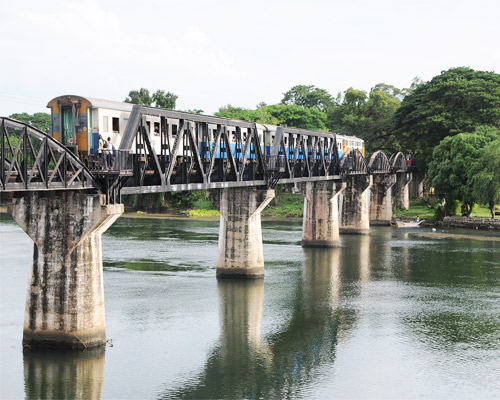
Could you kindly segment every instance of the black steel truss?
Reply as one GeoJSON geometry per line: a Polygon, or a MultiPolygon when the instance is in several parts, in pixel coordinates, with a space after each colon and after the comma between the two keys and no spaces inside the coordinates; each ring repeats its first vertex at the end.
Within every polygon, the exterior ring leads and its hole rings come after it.
{"type": "Polygon", "coordinates": [[[133,177],[127,181],[123,193],[136,193],[246,186],[266,186],[272,189],[278,182],[287,183],[321,179],[340,179],[340,168],[338,151],[334,134],[282,127],[277,128],[270,152],[266,153],[264,140],[259,136],[256,124],[248,122],[179,112],[135,105],[120,145],[120,151],[130,152],[128,168],[133,169],[133,177]],[[159,153],[152,143],[152,137],[146,121],[147,116],[160,117],[160,130],[156,134],[160,141],[159,153]],[[176,133],[174,138],[171,125],[176,120],[176,133]]]}
{"type": "Polygon", "coordinates": [[[392,154],[389,160],[389,162],[391,166],[391,171],[392,173],[401,172],[405,172],[408,170],[407,159],[405,155],[401,152],[397,152],[399,153],[392,154]]]}
{"type": "Polygon", "coordinates": [[[380,150],[373,153],[368,164],[368,169],[371,174],[384,174],[391,173],[392,168],[389,160],[386,155],[383,151],[380,150]]]}
{"type": "Polygon", "coordinates": [[[2,166],[0,173],[0,190],[5,191],[51,190],[63,190],[100,189],[100,185],[92,174],[82,162],[68,149],[53,138],[31,126],[8,118],[0,117],[1,143],[0,161],[2,166]]]}

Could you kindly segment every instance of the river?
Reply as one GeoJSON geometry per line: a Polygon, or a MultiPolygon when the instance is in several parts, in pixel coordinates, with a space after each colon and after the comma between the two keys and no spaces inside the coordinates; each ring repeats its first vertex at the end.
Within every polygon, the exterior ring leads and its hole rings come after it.
{"type": "Polygon", "coordinates": [[[413,399],[469,399],[500,398],[500,234],[450,230],[434,233],[428,228],[406,230],[377,226],[366,236],[342,235],[339,249],[302,249],[300,221],[263,221],[265,279],[252,281],[217,281],[215,274],[219,222],[204,221],[120,218],[103,237],[103,256],[107,335],[113,347],[87,352],[22,352],[22,329],[33,242],[6,214],[0,214],[0,305],[1,399],[35,398],[132,399],[210,398],[413,399]]]}

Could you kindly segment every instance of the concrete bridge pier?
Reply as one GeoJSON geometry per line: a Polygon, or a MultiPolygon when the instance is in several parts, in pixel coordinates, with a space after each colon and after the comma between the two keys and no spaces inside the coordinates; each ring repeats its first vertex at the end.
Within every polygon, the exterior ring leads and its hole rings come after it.
{"type": "Polygon", "coordinates": [[[370,215],[370,225],[389,225],[392,218],[392,188],[396,181],[396,176],[393,174],[375,174],[373,177],[373,185],[371,188],[370,215]]]}
{"type": "Polygon", "coordinates": [[[409,203],[409,184],[412,179],[412,172],[396,172],[396,182],[393,188],[393,203],[397,209],[409,209],[410,204],[409,203]]]}
{"type": "Polygon", "coordinates": [[[8,212],[34,242],[33,265],[27,296],[23,338],[23,345],[29,348],[42,347],[65,348],[86,348],[104,345],[106,341],[105,332],[105,315],[102,270],[102,251],[101,236],[123,212],[123,204],[106,205],[104,196],[66,191],[64,192],[33,192],[25,194],[22,198],[13,199],[8,208],[8,212]]]}
{"type": "Polygon", "coordinates": [[[410,182],[409,197],[414,199],[421,198],[423,197],[424,189],[424,187],[425,173],[421,171],[413,171],[412,173],[412,177],[410,182]]]}
{"type": "Polygon", "coordinates": [[[338,245],[339,241],[339,218],[338,197],[346,187],[345,183],[330,181],[319,181],[315,182],[306,182],[302,187],[305,196],[304,201],[304,210],[302,240],[302,247],[334,247],[338,245]]]}
{"type": "Polygon", "coordinates": [[[370,207],[370,191],[368,190],[372,185],[372,175],[350,175],[345,178],[347,184],[346,188],[341,195],[340,212],[341,219],[340,230],[341,233],[363,234],[368,234],[370,225],[369,217],[370,207]]]}
{"type": "Polygon", "coordinates": [[[219,208],[221,215],[220,220],[218,254],[216,278],[262,278],[264,274],[264,263],[261,224],[261,212],[275,196],[275,190],[264,190],[253,187],[242,187],[240,188],[228,188],[210,192],[211,201],[219,208]]]}

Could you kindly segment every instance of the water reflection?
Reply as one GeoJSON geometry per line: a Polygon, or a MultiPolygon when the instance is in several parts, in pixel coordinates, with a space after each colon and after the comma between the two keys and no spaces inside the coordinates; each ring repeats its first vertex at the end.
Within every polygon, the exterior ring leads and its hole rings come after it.
{"type": "Polygon", "coordinates": [[[168,389],[159,397],[164,398],[279,398],[296,396],[303,388],[305,383],[316,377],[322,365],[335,363],[337,344],[344,332],[352,327],[356,318],[356,312],[350,307],[339,307],[343,294],[340,269],[340,249],[304,249],[304,258],[302,280],[296,287],[293,312],[287,324],[277,332],[262,339],[260,329],[263,311],[264,281],[222,281],[218,283],[221,330],[220,340],[209,356],[202,373],[195,379],[190,379],[186,386],[175,389],[168,389]]]}
{"type": "Polygon", "coordinates": [[[52,350],[25,351],[23,355],[25,390],[25,397],[29,399],[102,399],[102,392],[105,356],[105,348],[99,348],[82,351],[64,351],[59,352],[52,350]]]}

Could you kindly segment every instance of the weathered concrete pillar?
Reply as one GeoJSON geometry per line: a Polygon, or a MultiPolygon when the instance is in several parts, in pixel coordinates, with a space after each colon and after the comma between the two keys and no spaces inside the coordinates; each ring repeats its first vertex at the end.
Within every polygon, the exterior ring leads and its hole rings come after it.
{"type": "Polygon", "coordinates": [[[423,197],[424,189],[425,173],[421,171],[413,171],[412,173],[412,177],[409,185],[409,197],[414,199],[423,197]]]}
{"type": "Polygon", "coordinates": [[[366,234],[369,232],[370,191],[368,190],[372,184],[372,175],[350,175],[345,178],[347,184],[346,188],[341,195],[340,210],[340,233],[366,234]]]}
{"type": "Polygon", "coordinates": [[[396,182],[396,178],[394,174],[375,174],[373,177],[373,184],[371,188],[370,213],[370,225],[389,225],[392,218],[392,187],[396,182]]]}
{"type": "Polygon", "coordinates": [[[346,187],[345,183],[330,181],[320,181],[316,182],[308,182],[303,185],[303,191],[305,192],[302,240],[302,247],[333,247],[338,245],[339,239],[338,197],[346,187]]]}
{"type": "Polygon", "coordinates": [[[105,325],[104,298],[102,274],[102,253],[101,236],[123,212],[123,204],[105,205],[103,196],[68,191],[64,192],[44,194],[40,192],[33,192],[13,201],[8,207],[8,212],[34,242],[33,265],[31,278],[28,290],[24,324],[23,345],[31,347],[86,348],[105,345],[105,325]]]}
{"type": "Polygon", "coordinates": [[[393,188],[393,203],[397,209],[409,209],[409,184],[412,179],[412,174],[409,172],[397,172],[396,175],[396,182],[393,188]]]}
{"type": "Polygon", "coordinates": [[[275,196],[275,190],[260,190],[256,188],[243,187],[239,188],[222,189],[216,193],[210,192],[210,198],[215,204],[219,203],[219,208],[221,215],[220,220],[217,270],[216,274],[218,278],[228,277],[235,278],[260,278],[264,276],[264,262],[260,213],[275,196]]]}

